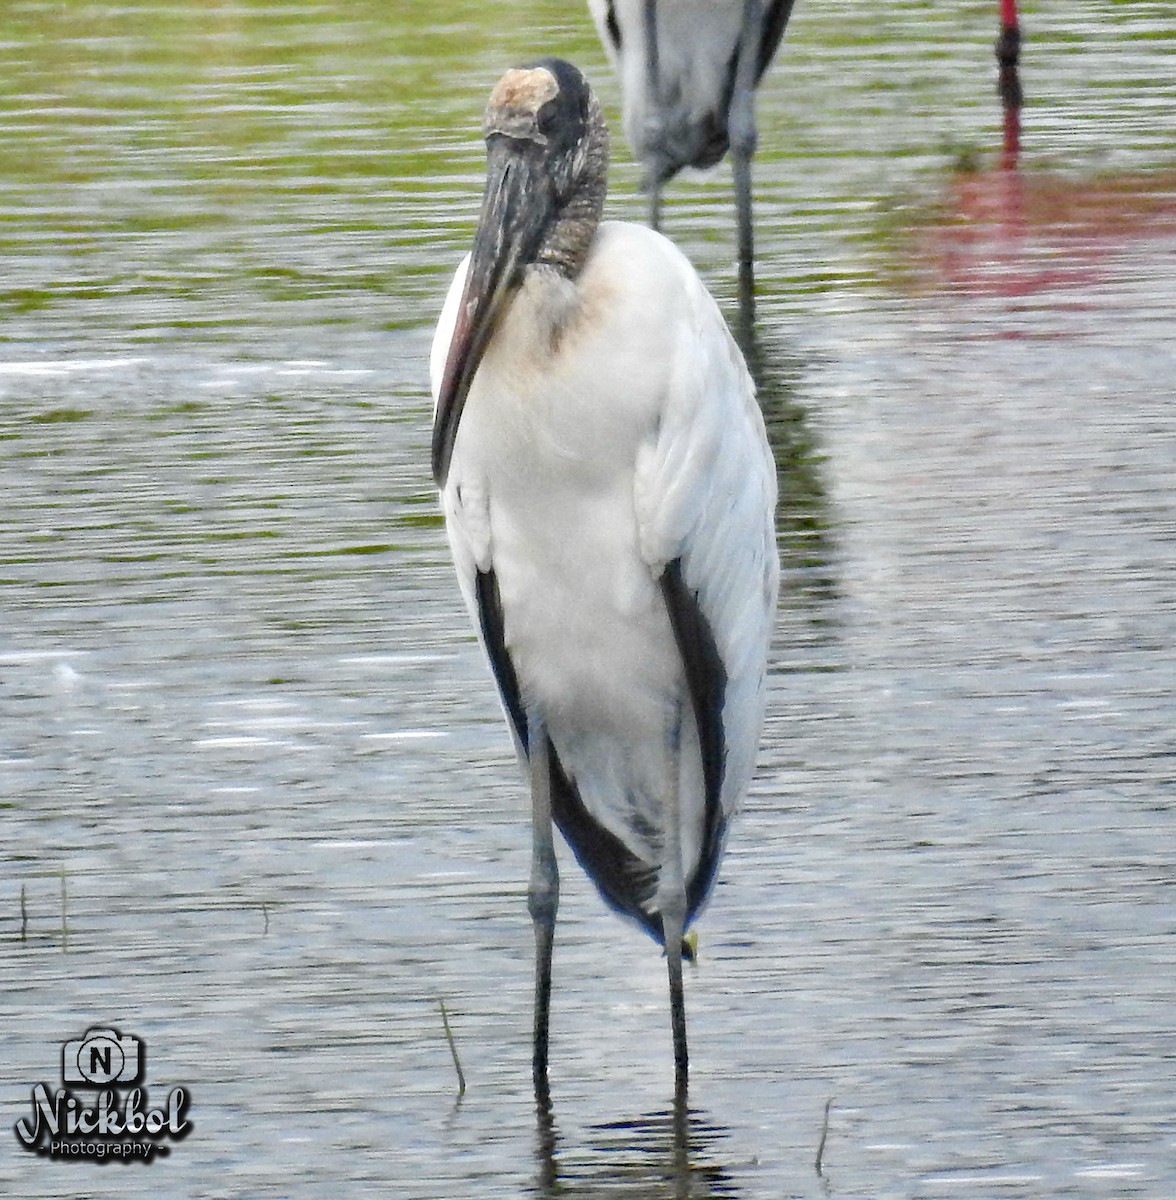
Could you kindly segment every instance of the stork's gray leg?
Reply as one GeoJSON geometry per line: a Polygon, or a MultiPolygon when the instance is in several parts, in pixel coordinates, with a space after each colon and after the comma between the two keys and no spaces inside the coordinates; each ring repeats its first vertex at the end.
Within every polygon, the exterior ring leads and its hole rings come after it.
{"type": "Polygon", "coordinates": [[[554,845],[551,804],[550,745],[542,719],[533,711],[528,713],[528,751],[532,805],[533,845],[532,864],[528,892],[528,906],[534,928],[536,948],[533,1039],[533,1077],[537,1096],[546,1097],[549,1023],[554,929],[558,907],[559,881],[554,845]]]}
{"type": "Polygon", "coordinates": [[[742,29],[728,121],[728,129],[733,170],[738,237],[739,288],[741,305],[745,306],[745,317],[754,309],[754,242],[752,218],[751,164],[757,145],[757,137],[754,115],[754,98],[760,41],[764,14],[762,0],[744,0],[742,29]]]}
{"type": "Polygon", "coordinates": [[[662,914],[669,982],[672,1034],[674,1054],[676,1092],[684,1092],[688,1075],[688,1054],[683,977],[682,941],[684,930],[685,900],[683,892],[682,902],[675,912],[663,908],[662,914]]]}
{"type": "Polygon", "coordinates": [[[740,302],[749,316],[754,314],[754,239],[752,223],[751,176],[751,154],[745,155],[733,150],[732,158],[737,225],[738,251],[738,286],[740,302]]]}
{"type": "Polygon", "coordinates": [[[682,943],[687,905],[681,847],[681,793],[685,783],[683,763],[685,749],[680,734],[675,756],[677,766],[674,784],[670,791],[665,817],[664,838],[658,888],[658,907],[661,914],[665,950],[668,967],[672,1034],[675,1066],[675,1091],[678,1096],[684,1095],[688,1076],[688,1056],[682,962],[682,943]]]}
{"type": "Polygon", "coordinates": [[[645,166],[650,197],[649,220],[651,229],[659,230],[661,217],[661,194],[660,171],[664,156],[663,149],[664,128],[661,112],[660,75],[657,27],[657,0],[645,0],[644,11],[647,105],[645,134],[647,149],[645,166]]]}

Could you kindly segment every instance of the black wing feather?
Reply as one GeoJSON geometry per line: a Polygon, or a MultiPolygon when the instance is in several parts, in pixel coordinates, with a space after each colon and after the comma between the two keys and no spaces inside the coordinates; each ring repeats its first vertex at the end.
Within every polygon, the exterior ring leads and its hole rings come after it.
{"type": "Polygon", "coordinates": [[[772,0],[765,12],[757,66],[757,83],[771,62],[783,38],[794,4],[795,0],[772,0]]]}
{"type": "Polygon", "coordinates": [[[721,803],[726,751],[723,721],[727,674],[712,631],[696,595],[684,581],[681,559],[674,559],[667,565],[659,581],[685,673],[698,733],[705,792],[704,834],[697,867],[687,882],[688,921],[700,907],[710,890],[721,855],[726,822],[721,803]]]}
{"type": "Polygon", "coordinates": [[[521,698],[521,691],[516,673],[505,644],[504,620],[497,578],[492,569],[488,571],[476,570],[475,593],[482,638],[504,707],[510,720],[518,747],[524,754],[528,743],[526,714],[521,698]]]}
{"type": "Polygon", "coordinates": [[[616,14],[615,3],[611,0],[607,7],[605,26],[608,38],[612,45],[615,52],[620,53],[623,48],[622,34],[616,14]]]}

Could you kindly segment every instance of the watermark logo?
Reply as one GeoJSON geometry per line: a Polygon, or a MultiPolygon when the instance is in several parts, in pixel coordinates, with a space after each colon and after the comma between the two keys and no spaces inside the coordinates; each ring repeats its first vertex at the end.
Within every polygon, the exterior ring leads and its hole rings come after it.
{"type": "Polygon", "coordinates": [[[185,1088],[173,1087],[162,1106],[152,1108],[143,1079],[145,1072],[145,1046],[140,1038],[106,1027],[91,1027],[82,1038],[65,1041],[62,1051],[62,1087],[51,1091],[43,1082],[33,1086],[31,1096],[31,1115],[18,1120],[14,1127],[18,1142],[27,1151],[56,1159],[143,1161],[170,1154],[170,1142],[178,1142],[192,1130],[188,1117],[189,1095],[185,1088]]]}
{"type": "Polygon", "coordinates": [[[141,1040],[131,1035],[122,1036],[114,1029],[91,1028],[83,1038],[64,1043],[62,1054],[62,1079],[65,1084],[90,1084],[101,1086],[111,1083],[137,1083],[143,1070],[141,1040]]]}

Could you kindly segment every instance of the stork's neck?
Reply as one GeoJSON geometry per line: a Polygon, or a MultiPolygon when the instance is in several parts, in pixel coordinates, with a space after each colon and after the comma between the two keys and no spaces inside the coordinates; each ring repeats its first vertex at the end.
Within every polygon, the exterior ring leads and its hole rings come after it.
{"type": "Polygon", "coordinates": [[[552,267],[571,280],[576,280],[583,266],[601,220],[607,187],[608,146],[606,128],[593,97],[593,120],[576,189],[545,232],[536,257],[537,264],[552,267]]]}

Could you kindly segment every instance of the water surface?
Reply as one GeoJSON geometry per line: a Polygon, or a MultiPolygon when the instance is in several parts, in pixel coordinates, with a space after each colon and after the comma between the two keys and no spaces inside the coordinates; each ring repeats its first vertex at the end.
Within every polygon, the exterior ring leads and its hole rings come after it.
{"type": "MultiPolygon", "coordinates": [[[[569,861],[557,942],[550,1129],[536,1121],[529,1080],[531,930],[526,914],[527,806],[487,674],[459,606],[428,475],[427,343],[448,275],[468,243],[480,193],[479,112],[504,65],[554,49],[586,67],[618,129],[619,96],[585,13],[576,3],[468,5],[98,3],[9,5],[0,21],[0,932],[0,1044],[8,1123],[26,1115],[34,1082],[57,1083],[61,1042],[105,1022],[145,1039],[150,1088],[189,1087],[193,1131],[165,1160],[124,1170],[0,1151],[0,1184],[7,1195],[299,1196],[1169,1197],[1176,1186],[1173,837],[1176,530],[1176,102],[1168,5],[1040,2],[1026,13],[1022,154],[1004,166],[991,51],[995,5],[802,5],[760,99],[758,375],[781,478],[782,592],[761,768],[734,836],[688,981],[693,1063],[687,1158],[672,1113],[664,964],[648,940],[610,915],[569,861]],[[436,998],[446,999],[470,1088],[459,1103],[436,998]],[[822,1176],[813,1161],[830,1099],[822,1176]]],[[[733,235],[727,169],[670,188],[665,223],[734,316],[733,235]]],[[[641,219],[636,170],[617,135],[611,213],[641,219]]]]}

